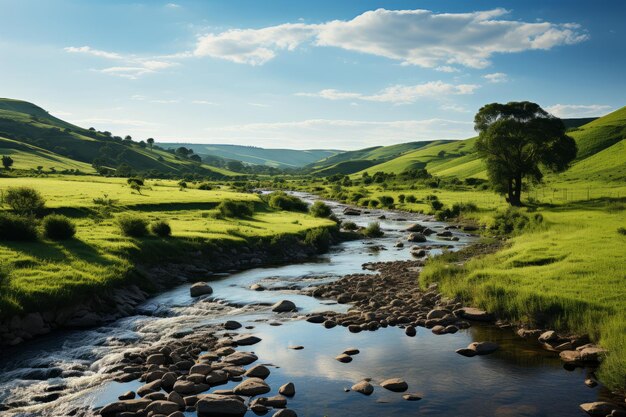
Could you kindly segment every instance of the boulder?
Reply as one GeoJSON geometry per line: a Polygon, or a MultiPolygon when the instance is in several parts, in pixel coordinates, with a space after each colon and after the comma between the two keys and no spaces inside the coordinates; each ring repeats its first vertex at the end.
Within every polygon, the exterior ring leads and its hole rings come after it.
{"type": "Polygon", "coordinates": [[[422,399],[422,397],[416,394],[407,393],[402,396],[402,398],[408,401],[417,401],[422,399]]]}
{"type": "Polygon", "coordinates": [[[227,382],[228,380],[228,373],[223,370],[215,370],[213,371],[212,371],[206,376],[205,381],[208,384],[212,386],[219,385],[227,382]]]}
{"type": "Polygon", "coordinates": [[[198,374],[206,376],[214,369],[209,364],[199,363],[201,364],[197,364],[193,365],[189,371],[190,374],[198,374]]]}
{"type": "Polygon", "coordinates": [[[282,409],[274,413],[272,417],[297,417],[297,415],[295,411],[288,409],[282,409]]]}
{"type": "Polygon", "coordinates": [[[161,365],[165,364],[166,360],[166,356],[162,354],[158,353],[160,354],[154,354],[150,355],[146,360],[147,365],[148,364],[161,365]]]}
{"type": "Polygon", "coordinates": [[[352,361],[352,357],[351,356],[344,353],[343,353],[335,357],[336,360],[342,363],[348,363],[352,361]]]}
{"type": "Polygon", "coordinates": [[[265,379],[270,375],[270,371],[266,366],[262,365],[256,365],[245,372],[244,376],[255,378],[265,379]]]}
{"type": "Polygon", "coordinates": [[[249,378],[233,388],[233,392],[238,395],[251,396],[259,395],[264,394],[271,391],[271,389],[267,383],[263,380],[259,378],[249,378]]]}
{"type": "Polygon", "coordinates": [[[362,213],[361,212],[360,210],[349,207],[347,207],[343,210],[343,214],[345,215],[352,216],[358,216],[362,213]]]}
{"type": "Polygon", "coordinates": [[[393,378],[383,381],[380,385],[384,388],[394,392],[403,392],[407,390],[408,388],[408,384],[403,380],[399,378],[393,378]]]}
{"type": "Polygon", "coordinates": [[[465,307],[455,311],[455,314],[465,319],[476,321],[489,322],[494,320],[494,316],[486,311],[477,308],[469,307],[465,307]]]}
{"type": "Polygon", "coordinates": [[[555,342],[559,340],[559,338],[558,334],[554,331],[546,331],[539,336],[538,340],[542,343],[548,343],[555,342]]]}
{"type": "Polygon", "coordinates": [[[342,353],[343,353],[350,356],[355,355],[360,353],[360,350],[356,348],[353,347],[345,349],[342,353]]]}
{"type": "Polygon", "coordinates": [[[297,310],[296,305],[292,302],[288,300],[283,300],[276,303],[272,306],[272,311],[277,312],[290,312],[295,311],[297,310]]]}
{"type": "Polygon", "coordinates": [[[145,409],[146,413],[161,414],[168,415],[177,411],[178,411],[180,406],[177,403],[165,400],[157,400],[159,401],[154,401],[148,405],[145,409]]]}
{"type": "Polygon", "coordinates": [[[113,416],[118,413],[129,412],[136,412],[148,406],[152,402],[147,399],[133,399],[131,400],[127,400],[115,402],[107,405],[100,410],[100,414],[103,416],[113,416]]]}
{"type": "Polygon", "coordinates": [[[408,336],[412,337],[416,335],[416,331],[415,327],[411,326],[407,326],[407,327],[405,330],[405,334],[408,336]]]}
{"type": "Polygon", "coordinates": [[[240,335],[234,339],[234,342],[239,346],[246,346],[255,344],[261,341],[261,339],[253,335],[240,335]]]}
{"type": "Polygon", "coordinates": [[[407,232],[416,232],[423,233],[423,231],[427,229],[427,227],[419,224],[413,224],[404,230],[407,232]]]}
{"type": "Polygon", "coordinates": [[[224,396],[211,394],[207,394],[202,396],[196,404],[196,408],[198,417],[241,417],[245,415],[247,411],[246,405],[233,396],[224,396]]]}
{"type": "Polygon", "coordinates": [[[207,283],[203,282],[198,282],[193,284],[190,288],[190,293],[191,297],[198,297],[204,295],[209,295],[213,293],[213,289],[207,283]]]}
{"type": "Polygon", "coordinates": [[[265,291],[266,289],[263,285],[256,283],[251,286],[250,289],[254,291],[265,291]]]}
{"type": "Polygon", "coordinates": [[[135,392],[131,391],[127,391],[118,397],[119,400],[127,400],[134,399],[136,396],[135,392]]]}
{"type": "Polygon", "coordinates": [[[223,326],[227,330],[234,330],[238,329],[242,327],[242,324],[236,321],[230,320],[228,321],[226,321],[223,326]]]}
{"type": "Polygon", "coordinates": [[[312,323],[316,324],[320,324],[324,322],[325,321],[325,317],[322,315],[314,315],[307,317],[306,321],[312,323]]]}
{"type": "Polygon", "coordinates": [[[605,417],[611,414],[613,410],[617,408],[611,403],[601,401],[599,402],[585,403],[580,405],[580,408],[591,416],[605,417]]]}
{"type": "Polygon", "coordinates": [[[233,365],[247,365],[254,362],[259,359],[254,353],[248,352],[237,351],[223,358],[223,361],[227,362],[233,365]]]}
{"type": "Polygon", "coordinates": [[[475,351],[477,355],[484,355],[492,353],[499,349],[499,345],[497,343],[488,341],[484,341],[482,342],[474,342],[468,345],[468,349],[471,349],[475,351]]]}
{"type": "Polygon", "coordinates": [[[412,233],[408,235],[407,240],[410,242],[418,243],[422,243],[427,241],[427,239],[425,235],[421,233],[412,233]]]}
{"type": "Polygon", "coordinates": [[[295,386],[292,382],[288,382],[280,387],[279,389],[279,393],[286,396],[290,397],[295,395],[295,386]]]}
{"type": "Polygon", "coordinates": [[[370,383],[370,382],[364,380],[354,384],[351,388],[351,390],[368,396],[372,394],[374,390],[374,388],[370,383]]]}

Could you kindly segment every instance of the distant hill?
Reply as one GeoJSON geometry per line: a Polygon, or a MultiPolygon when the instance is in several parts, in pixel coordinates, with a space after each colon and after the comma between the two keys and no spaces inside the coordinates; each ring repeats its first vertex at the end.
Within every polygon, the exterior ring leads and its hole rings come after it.
{"type": "MultiPolygon", "coordinates": [[[[564,180],[588,179],[593,178],[603,181],[622,181],[626,179],[626,106],[601,118],[590,118],[590,122],[571,129],[567,133],[574,138],[578,146],[578,155],[571,168],[560,176],[564,180]]],[[[443,177],[456,177],[462,179],[470,177],[486,178],[486,169],[474,150],[475,137],[465,140],[445,142],[437,141],[428,143],[427,145],[378,164],[362,167],[355,175],[361,175],[364,171],[372,174],[378,171],[393,173],[400,173],[411,168],[425,168],[432,174],[443,177]]],[[[565,123],[573,126],[582,119],[564,119],[565,123]]],[[[361,160],[354,159],[352,164],[361,160]]]]}
{"type": "Polygon", "coordinates": [[[248,164],[263,165],[279,168],[299,168],[322,159],[332,156],[343,151],[335,150],[305,150],[283,149],[263,148],[250,146],[219,144],[201,144],[179,143],[159,143],[158,145],[167,149],[175,149],[182,146],[192,150],[199,155],[215,156],[226,159],[240,161],[248,164]]]}
{"type": "Polygon", "coordinates": [[[352,151],[343,152],[318,161],[305,167],[306,171],[315,175],[324,176],[336,174],[351,174],[368,168],[412,151],[432,145],[436,143],[445,143],[450,141],[429,141],[411,142],[387,146],[378,146],[352,151]]]}
{"type": "Polygon", "coordinates": [[[146,144],[123,139],[108,132],[100,132],[71,124],[53,116],[40,107],[28,102],[4,98],[0,98],[0,154],[11,156],[14,160],[14,169],[30,169],[41,166],[47,171],[53,168],[58,171],[68,169],[78,170],[84,173],[95,172],[94,165],[103,170],[123,170],[124,174],[135,173],[143,173],[147,175],[160,175],[167,174],[178,175],[191,173],[214,178],[220,178],[237,174],[227,170],[209,166],[161,149],[152,149],[146,144]]]}

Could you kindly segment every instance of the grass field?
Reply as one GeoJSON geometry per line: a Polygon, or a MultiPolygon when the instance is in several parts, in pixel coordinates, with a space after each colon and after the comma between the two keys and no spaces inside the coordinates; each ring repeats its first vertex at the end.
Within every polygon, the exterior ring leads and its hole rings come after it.
{"type": "Polygon", "coordinates": [[[130,282],[134,263],[138,261],[161,261],[175,257],[183,261],[188,253],[211,244],[225,245],[242,243],[246,240],[288,234],[301,234],[310,229],[331,226],[335,222],[312,217],[304,213],[273,211],[265,208],[257,195],[231,192],[226,190],[205,191],[194,189],[179,190],[173,181],[154,182],[144,195],[133,194],[122,179],[101,179],[95,182],[87,177],[63,177],[59,178],[34,178],[0,179],[0,190],[12,186],[28,186],[39,190],[47,200],[48,205],[53,211],[71,216],[77,227],[75,239],[59,242],[43,240],[36,242],[0,242],[0,317],[67,304],[101,290],[130,282]],[[122,236],[116,223],[118,216],[134,213],[149,221],[166,219],[172,227],[172,237],[166,239],[151,237],[137,239],[122,236]],[[251,218],[215,218],[210,210],[223,200],[254,202],[259,208],[251,218]],[[92,198],[101,197],[104,192],[119,201],[111,208],[111,215],[101,218],[92,198]]]}

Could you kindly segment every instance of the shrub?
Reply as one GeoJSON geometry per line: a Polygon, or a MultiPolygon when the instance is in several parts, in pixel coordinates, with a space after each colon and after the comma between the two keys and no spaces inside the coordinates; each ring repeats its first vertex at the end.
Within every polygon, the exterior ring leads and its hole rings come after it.
{"type": "Polygon", "coordinates": [[[346,230],[353,231],[358,229],[358,227],[355,222],[349,221],[347,221],[342,223],[342,227],[346,230]]]}
{"type": "Polygon", "coordinates": [[[405,202],[406,196],[404,194],[400,194],[399,193],[398,198],[399,203],[403,204],[405,202]]]}
{"type": "Polygon", "coordinates": [[[405,200],[407,201],[405,202],[411,203],[415,203],[417,201],[415,196],[413,195],[408,195],[405,200]]]}
{"type": "Polygon", "coordinates": [[[372,208],[375,208],[379,206],[379,200],[375,199],[371,199],[373,200],[370,200],[368,206],[372,208]]]}
{"type": "Polygon", "coordinates": [[[136,184],[140,186],[144,186],[144,180],[140,178],[132,177],[127,179],[127,184],[133,186],[131,185],[136,184]]]}
{"type": "Polygon", "coordinates": [[[276,209],[291,211],[304,212],[308,211],[308,205],[304,201],[299,198],[285,193],[286,192],[278,191],[270,194],[268,202],[269,206],[276,209]]]}
{"type": "Polygon", "coordinates": [[[56,214],[46,216],[43,220],[43,233],[46,238],[53,240],[65,240],[70,239],[76,234],[76,227],[72,220],[65,216],[56,214]]]}
{"type": "Polygon", "coordinates": [[[617,230],[618,234],[625,235],[626,235],[626,228],[622,227],[619,227],[617,230]]]}
{"type": "Polygon", "coordinates": [[[187,188],[187,183],[183,180],[182,180],[178,182],[179,187],[182,188],[187,188]]]}
{"type": "Polygon", "coordinates": [[[33,188],[25,187],[11,187],[4,192],[2,198],[2,202],[10,207],[17,215],[37,215],[41,213],[45,206],[45,201],[39,192],[33,188]]]}
{"type": "Polygon", "coordinates": [[[0,240],[19,241],[32,241],[37,240],[37,234],[36,225],[33,219],[9,213],[0,213],[0,240]]]}
{"type": "Polygon", "coordinates": [[[200,190],[212,190],[213,188],[213,186],[208,183],[203,183],[198,186],[199,191],[200,190]]]}
{"type": "Polygon", "coordinates": [[[220,203],[217,207],[217,211],[225,217],[238,218],[243,218],[252,216],[253,212],[253,207],[251,203],[236,201],[229,200],[225,200],[220,203]]]}
{"type": "Polygon", "coordinates": [[[165,238],[171,236],[171,228],[168,222],[164,220],[156,220],[150,224],[150,230],[154,235],[165,238]]]}
{"type": "Polygon", "coordinates": [[[378,198],[382,206],[385,207],[389,208],[393,207],[394,203],[394,197],[384,195],[379,197],[378,198]]]}
{"type": "Polygon", "coordinates": [[[314,246],[320,253],[326,252],[329,248],[332,242],[332,238],[330,233],[328,229],[324,228],[315,228],[317,229],[312,229],[307,232],[304,239],[305,244],[314,246]]]}
{"type": "Polygon", "coordinates": [[[145,237],[148,233],[148,222],[144,219],[138,216],[132,215],[123,215],[118,218],[117,222],[123,235],[133,237],[145,237]]]}
{"type": "Polygon", "coordinates": [[[431,199],[430,204],[433,210],[437,211],[442,209],[443,207],[443,203],[438,200],[432,200],[431,199]]]}
{"type": "Polygon", "coordinates": [[[332,211],[329,206],[325,204],[326,203],[319,201],[315,201],[311,206],[309,210],[310,214],[315,217],[326,218],[330,217],[332,215],[332,211]]]}
{"type": "Polygon", "coordinates": [[[525,214],[518,209],[510,206],[507,210],[497,213],[494,217],[494,223],[493,228],[496,233],[504,235],[505,234],[519,233],[525,229],[543,223],[543,216],[538,213],[530,217],[525,214]]]}
{"type": "Polygon", "coordinates": [[[364,229],[363,234],[368,237],[379,237],[383,236],[384,232],[381,230],[380,225],[378,222],[373,222],[368,224],[368,226],[364,229]]]}

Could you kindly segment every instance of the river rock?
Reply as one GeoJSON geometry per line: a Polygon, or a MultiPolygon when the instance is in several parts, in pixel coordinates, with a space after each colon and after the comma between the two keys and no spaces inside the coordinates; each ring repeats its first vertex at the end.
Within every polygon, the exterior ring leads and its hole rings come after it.
{"type": "Polygon", "coordinates": [[[254,362],[259,359],[254,353],[248,352],[237,351],[223,358],[223,362],[224,361],[234,365],[247,365],[254,362]]]}
{"type": "Polygon", "coordinates": [[[306,321],[312,323],[316,324],[320,324],[324,322],[325,321],[325,317],[322,315],[315,315],[307,317],[306,321]]]}
{"type": "Polygon", "coordinates": [[[107,417],[116,415],[117,413],[130,412],[136,413],[138,411],[147,407],[152,401],[145,399],[134,399],[132,400],[127,400],[115,402],[108,405],[104,407],[100,410],[100,414],[107,417]]]}
{"type": "Polygon", "coordinates": [[[342,353],[352,356],[352,355],[356,355],[360,353],[360,350],[356,348],[352,347],[350,348],[345,349],[342,353]]]}
{"type": "Polygon", "coordinates": [[[403,380],[399,378],[392,378],[384,381],[379,384],[384,388],[394,392],[403,392],[407,390],[408,388],[408,384],[403,380]]]}
{"type": "Polygon", "coordinates": [[[600,362],[606,354],[607,352],[606,350],[598,347],[592,346],[594,347],[585,347],[579,350],[580,354],[582,360],[586,362],[600,362]]]}
{"type": "Polygon", "coordinates": [[[195,282],[190,288],[190,293],[191,297],[198,297],[204,295],[209,295],[213,293],[213,289],[207,283],[203,282],[195,282]]]}
{"type": "Polygon", "coordinates": [[[585,403],[580,405],[580,408],[591,416],[596,417],[596,416],[601,417],[609,416],[616,407],[611,403],[599,401],[599,402],[585,403]]]}
{"type": "Polygon", "coordinates": [[[407,326],[405,330],[405,334],[408,336],[412,337],[416,335],[416,331],[415,327],[411,326],[407,326]]]}
{"type": "Polygon", "coordinates": [[[285,408],[287,404],[287,399],[281,395],[277,395],[272,397],[260,397],[251,402],[251,406],[255,404],[261,404],[268,407],[275,408],[285,408]]]}
{"type": "Polygon", "coordinates": [[[558,334],[554,331],[546,331],[539,336],[538,340],[542,343],[548,343],[555,342],[559,340],[559,338],[558,334]]]}
{"type": "Polygon", "coordinates": [[[226,321],[223,326],[227,330],[234,330],[238,329],[242,327],[242,324],[238,322],[233,320],[228,320],[230,321],[226,321]]]}
{"type": "Polygon", "coordinates": [[[288,382],[280,387],[279,389],[279,393],[286,396],[291,397],[295,395],[295,386],[292,382],[288,382]]]}
{"type": "Polygon", "coordinates": [[[407,393],[402,396],[403,399],[409,401],[417,401],[422,399],[422,397],[416,394],[407,393]]]}
{"type": "Polygon", "coordinates": [[[233,396],[225,396],[210,394],[204,394],[196,404],[196,408],[198,417],[241,417],[245,415],[247,411],[246,405],[233,396]]]}
{"type": "Polygon", "coordinates": [[[343,353],[335,357],[336,360],[342,363],[348,363],[352,361],[352,357],[344,353],[343,353]]]}
{"type": "Polygon", "coordinates": [[[233,388],[233,392],[238,395],[251,396],[259,395],[264,394],[271,391],[271,389],[262,379],[258,378],[249,378],[233,388]]]}
{"type": "Polygon", "coordinates": [[[325,328],[329,329],[332,328],[336,327],[337,323],[333,320],[325,320],[323,324],[325,328]]]}
{"type": "Polygon", "coordinates": [[[494,352],[499,349],[499,345],[497,343],[488,341],[484,341],[482,342],[474,342],[468,345],[468,349],[471,349],[475,351],[477,355],[486,355],[494,352]]]}
{"type": "Polygon", "coordinates": [[[165,364],[166,360],[166,356],[162,354],[158,353],[160,354],[154,354],[150,355],[146,360],[147,365],[148,364],[161,365],[165,364]]]}
{"type": "Polygon", "coordinates": [[[239,346],[246,346],[255,344],[261,341],[261,339],[253,335],[240,335],[234,339],[234,342],[239,346]]]}
{"type": "Polygon", "coordinates": [[[265,291],[266,289],[263,285],[256,283],[250,287],[251,290],[256,291],[265,291]]]}
{"type": "Polygon", "coordinates": [[[578,364],[582,362],[581,356],[580,352],[573,350],[566,350],[559,353],[559,356],[562,361],[569,364],[578,364]]]}
{"type": "Polygon", "coordinates": [[[168,394],[167,400],[171,402],[173,402],[179,405],[179,409],[183,410],[186,406],[185,402],[182,396],[176,392],[174,391],[173,391],[168,394]]]}
{"type": "Polygon", "coordinates": [[[210,364],[199,363],[201,364],[196,364],[191,367],[189,371],[190,374],[199,374],[205,376],[209,374],[213,369],[210,364]]]}
{"type": "Polygon", "coordinates": [[[451,312],[447,311],[449,310],[437,308],[430,311],[429,312],[426,317],[429,320],[435,319],[439,319],[444,317],[451,312]]]}
{"type": "Polygon", "coordinates": [[[136,396],[135,392],[131,391],[127,391],[118,397],[119,400],[127,400],[134,399],[136,396]]]}
{"type": "Polygon", "coordinates": [[[404,230],[407,232],[417,232],[422,233],[428,227],[418,224],[413,224],[404,230]]]}
{"type": "Polygon", "coordinates": [[[408,235],[407,240],[410,242],[418,243],[422,243],[427,241],[427,239],[425,235],[421,233],[412,233],[408,235]]]}
{"type": "Polygon", "coordinates": [[[265,379],[270,375],[270,371],[266,366],[262,365],[256,365],[245,372],[244,376],[256,378],[265,379]]]}
{"type": "Polygon", "coordinates": [[[276,303],[272,306],[272,311],[277,312],[289,312],[296,311],[296,305],[292,302],[288,300],[283,300],[276,303]]]}
{"type": "Polygon", "coordinates": [[[152,412],[154,414],[161,414],[168,415],[175,412],[179,410],[179,404],[170,401],[164,400],[157,400],[159,401],[154,401],[148,405],[145,409],[148,413],[152,412]]]}
{"type": "Polygon", "coordinates": [[[370,382],[363,380],[353,385],[351,388],[352,391],[358,392],[368,396],[372,394],[374,390],[374,388],[370,383],[370,382]]]}
{"type": "Polygon", "coordinates": [[[352,216],[358,216],[362,213],[361,212],[360,210],[348,207],[347,207],[343,210],[343,214],[345,215],[352,216]]]}
{"type": "Polygon", "coordinates": [[[477,321],[489,322],[494,320],[494,316],[486,311],[477,308],[469,307],[465,307],[455,311],[455,314],[460,317],[470,320],[477,321]]]}
{"type": "Polygon", "coordinates": [[[228,373],[223,370],[215,370],[213,371],[212,371],[206,376],[205,381],[208,385],[214,386],[222,384],[227,382],[228,380],[228,373]]]}
{"type": "Polygon", "coordinates": [[[146,384],[142,386],[137,389],[137,394],[142,397],[146,395],[160,390],[161,386],[161,380],[156,380],[154,381],[146,384]]]}

